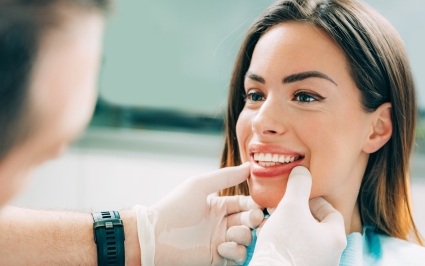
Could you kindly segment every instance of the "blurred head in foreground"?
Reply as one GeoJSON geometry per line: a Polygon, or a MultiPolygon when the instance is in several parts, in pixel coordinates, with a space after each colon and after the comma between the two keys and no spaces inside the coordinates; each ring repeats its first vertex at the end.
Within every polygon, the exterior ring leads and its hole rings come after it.
{"type": "Polygon", "coordinates": [[[101,50],[101,43],[104,20],[104,15],[109,5],[108,0],[0,0],[0,128],[1,132],[0,147],[0,206],[4,205],[24,184],[29,171],[38,164],[57,155],[85,126],[91,116],[96,98],[96,82],[101,50]]]}

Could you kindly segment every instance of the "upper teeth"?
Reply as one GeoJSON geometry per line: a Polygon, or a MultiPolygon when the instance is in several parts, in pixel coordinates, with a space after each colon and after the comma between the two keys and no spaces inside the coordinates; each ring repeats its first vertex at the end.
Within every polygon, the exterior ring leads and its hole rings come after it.
{"type": "Polygon", "coordinates": [[[254,153],[254,160],[259,161],[275,162],[286,163],[292,162],[299,158],[299,156],[288,156],[276,154],[266,153],[254,153]]]}

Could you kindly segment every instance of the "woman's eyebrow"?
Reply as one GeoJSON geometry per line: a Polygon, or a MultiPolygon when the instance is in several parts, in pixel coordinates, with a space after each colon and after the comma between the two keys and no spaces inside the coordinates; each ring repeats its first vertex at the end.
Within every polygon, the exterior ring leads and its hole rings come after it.
{"type": "MultiPolygon", "coordinates": [[[[336,82],[327,75],[321,72],[317,71],[305,71],[307,72],[302,72],[294,74],[284,77],[283,81],[281,82],[286,83],[291,83],[304,80],[310,78],[321,78],[329,81],[338,86],[336,82]]],[[[262,84],[265,84],[266,82],[264,78],[258,75],[248,71],[245,76],[245,77],[258,82],[262,84]]]]}
{"type": "Polygon", "coordinates": [[[304,80],[308,78],[321,78],[329,81],[338,86],[336,82],[327,75],[321,72],[317,71],[308,71],[306,72],[302,72],[294,74],[284,77],[283,81],[284,85],[286,83],[290,83],[304,80]]]}
{"type": "Polygon", "coordinates": [[[262,84],[265,84],[266,83],[264,78],[258,75],[248,71],[245,75],[245,78],[249,78],[250,79],[258,82],[262,84]]]}

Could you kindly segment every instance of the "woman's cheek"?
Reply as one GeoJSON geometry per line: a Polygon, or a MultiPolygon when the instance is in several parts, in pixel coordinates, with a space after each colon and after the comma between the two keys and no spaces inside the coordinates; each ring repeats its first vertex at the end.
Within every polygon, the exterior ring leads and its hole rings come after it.
{"type": "Polygon", "coordinates": [[[246,162],[250,160],[250,159],[248,155],[248,151],[246,150],[250,138],[251,134],[252,136],[251,125],[248,118],[246,112],[242,111],[238,119],[236,126],[236,133],[238,142],[239,150],[242,162],[246,162]]]}

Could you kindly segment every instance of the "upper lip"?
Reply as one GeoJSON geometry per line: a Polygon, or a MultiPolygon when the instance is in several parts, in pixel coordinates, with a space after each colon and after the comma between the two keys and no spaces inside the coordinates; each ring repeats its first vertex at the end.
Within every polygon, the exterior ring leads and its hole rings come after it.
{"type": "Polygon", "coordinates": [[[253,157],[255,153],[262,153],[266,154],[268,153],[273,155],[274,154],[282,155],[286,157],[290,157],[301,158],[305,156],[301,153],[288,148],[276,145],[265,144],[257,143],[253,143],[248,146],[248,150],[250,154],[251,157],[253,157]]]}

